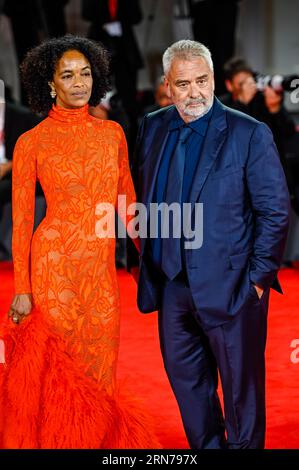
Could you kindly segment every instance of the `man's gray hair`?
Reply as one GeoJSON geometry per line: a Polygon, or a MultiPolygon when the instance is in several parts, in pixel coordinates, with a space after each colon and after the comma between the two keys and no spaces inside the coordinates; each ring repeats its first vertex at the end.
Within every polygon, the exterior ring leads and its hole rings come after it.
{"type": "Polygon", "coordinates": [[[165,51],[162,58],[164,75],[167,75],[171,66],[173,60],[176,58],[183,60],[188,60],[200,57],[204,59],[213,72],[213,63],[210,51],[206,46],[199,42],[186,39],[188,40],[181,40],[174,43],[169,47],[165,51]]]}

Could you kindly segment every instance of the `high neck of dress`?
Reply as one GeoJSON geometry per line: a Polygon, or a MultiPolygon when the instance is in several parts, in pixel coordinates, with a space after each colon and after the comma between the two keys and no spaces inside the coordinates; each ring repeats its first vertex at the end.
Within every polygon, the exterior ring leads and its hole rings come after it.
{"type": "Polygon", "coordinates": [[[70,109],[61,107],[62,106],[57,106],[53,104],[51,109],[49,113],[49,117],[57,121],[69,123],[76,123],[81,122],[87,118],[89,114],[88,113],[88,104],[84,105],[83,107],[70,109]]]}

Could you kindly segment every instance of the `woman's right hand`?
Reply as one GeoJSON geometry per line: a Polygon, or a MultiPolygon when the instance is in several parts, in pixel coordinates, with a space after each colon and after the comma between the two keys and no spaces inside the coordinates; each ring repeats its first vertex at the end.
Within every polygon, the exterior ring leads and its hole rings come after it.
{"type": "Polygon", "coordinates": [[[10,309],[8,313],[8,317],[14,322],[12,323],[18,324],[22,322],[24,318],[26,318],[30,313],[33,307],[32,294],[28,293],[24,293],[26,294],[16,294],[13,299],[10,309]]]}

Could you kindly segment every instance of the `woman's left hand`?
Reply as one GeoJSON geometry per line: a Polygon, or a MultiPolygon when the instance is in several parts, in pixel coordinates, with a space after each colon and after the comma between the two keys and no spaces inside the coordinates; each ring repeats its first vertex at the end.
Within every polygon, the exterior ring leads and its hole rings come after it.
{"type": "Polygon", "coordinates": [[[32,294],[30,293],[25,293],[23,294],[16,294],[13,299],[10,309],[8,313],[8,317],[16,324],[18,324],[22,322],[30,313],[32,309],[33,303],[32,298],[32,294]]]}

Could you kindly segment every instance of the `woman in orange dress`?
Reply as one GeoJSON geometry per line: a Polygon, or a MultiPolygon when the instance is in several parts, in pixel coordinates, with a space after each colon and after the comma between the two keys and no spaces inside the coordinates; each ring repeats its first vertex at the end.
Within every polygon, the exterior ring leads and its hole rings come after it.
{"type": "Polygon", "coordinates": [[[108,90],[108,65],[106,53],[98,44],[83,38],[67,36],[46,42],[29,52],[21,68],[24,83],[27,88],[32,110],[49,114],[40,124],[20,137],[16,145],[13,160],[13,253],[15,284],[15,294],[9,314],[10,324],[2,333],[6,348],[6,367],[2,367],[1,418],[0,428],[1,446],[7,448],[145,448],[158,446],[149,429],[147,419],[132,398],[117,391],[115,379],[119,340],[119,294],[115,265],[115,238],[98,238],[95,228],[97,223],[97,205],[102,202],[109,203],[115,207],[119,193],[127,196],[127,205],[136,200],[129,170],[126,140],[121,127],[115,122],[98,120],[88,114],[88,104],[96,106],[108,90]],[[32,237],[36,179],[40,180],[47,202],[46,216],[32,237]]]}

